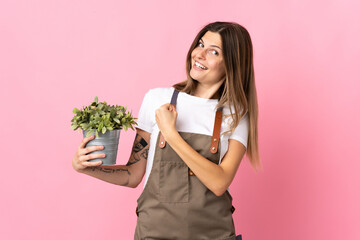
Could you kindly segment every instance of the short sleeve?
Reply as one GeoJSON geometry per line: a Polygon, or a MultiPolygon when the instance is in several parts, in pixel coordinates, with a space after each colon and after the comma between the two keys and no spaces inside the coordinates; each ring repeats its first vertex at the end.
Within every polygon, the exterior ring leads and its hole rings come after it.
{"type": "Polygon", "coordinates": [[[246,113],[240,121],[238,125],[235,129],[233,133],[229,136],[229,139],[233,139],[236,140],[240,142],[247,148],[248,135],[249,131],[249,122],[248,113],[246,113]]]}
{"type": "Polygon", "coordinates": [[[139,111],[138,115],[137,124],[136,128],[138,128],[150,133],[152,132],[153,126],[153,114],[154,112],[152,110],[150,98],[150,89],[145,95],[143,99],[142,104],[139,111]]]}

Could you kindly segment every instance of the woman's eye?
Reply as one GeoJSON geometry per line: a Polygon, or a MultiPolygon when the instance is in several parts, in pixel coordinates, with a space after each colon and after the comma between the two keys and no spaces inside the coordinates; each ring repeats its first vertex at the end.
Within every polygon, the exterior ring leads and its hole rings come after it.
{"type": "Polygon", "coordinates": [[[202,46],[204,45],[200,42],[199,41],[198,46],[202,46]]]}
{"type": "Polygon", "coordinates": [[[218,52],[214,50],[211,50],[211,53],[214,55],[218,55],[218,52]]]}

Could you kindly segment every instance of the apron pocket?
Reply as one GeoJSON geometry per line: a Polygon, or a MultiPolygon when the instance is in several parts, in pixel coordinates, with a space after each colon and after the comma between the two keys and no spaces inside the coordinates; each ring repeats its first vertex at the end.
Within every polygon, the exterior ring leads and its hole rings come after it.
{"type": "Polygon", "coordinates": [[[160,162],[159,187],[159,202],[180,203],[185,203],[189,201],[189,184],[188,167],[185,163],[173,162],[160,162]]]}

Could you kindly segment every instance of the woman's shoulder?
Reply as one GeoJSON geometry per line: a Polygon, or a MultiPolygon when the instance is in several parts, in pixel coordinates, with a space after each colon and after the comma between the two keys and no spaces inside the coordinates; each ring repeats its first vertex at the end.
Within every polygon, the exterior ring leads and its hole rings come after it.
{"type": "MultiPolygon", "coordinates": [[[[230,113],[235,114],[235,108],[233,104],[231,104],[230,108],[228,104],[225,104],[224,108],[223,106],[223,111],[224,115],[228,115],[232,114],[230,113]],[[231,111],[230,109],[231,106],[231,111]]],[[[239,105],[240,113],[242,113],[243,109],[243,108],[244,107],[240,106],[239,105]]],[[[245,117],[246,114],[247,116],[247,112],[249,111],[246,111],[243,117],[245,117]]]]}
{"type": "Polygon", "coordinates": [[[172,94],[173,90],[174,90],[173,87],[155,87],[157,88],[152,88],[148,90],[147,94],[150,95],[155,96],[153,97],[158,96],[158,97],[160,96],[172,94]]]}
{"type": "MultiPolygon", "coordinates": [[[[231,105],[231,112],[229,106],[224,106],[223,111],[223,120],[227,127],[230,127],[233,122],[235,119],[235,109],[233,105],[231,105]]],[[[245,111],[245,112],[239,120],[237,127],[238,127],[241,125],[246,125],[246,127],[249,123],[249,118],[248,111],[245,111]]],[[[241,114],[243,110],[241,106],[240,107],[240,114],[241,114]]]]}
{"type": "Polygon", "coordinates": [[[161,105],[170,101],[173,91],[174,90],[170,87],[158,87],[156,88],[152,88],[147,91],[145,95],[145,101],[147,101],[149,105],[156,106],[161,105]]]}

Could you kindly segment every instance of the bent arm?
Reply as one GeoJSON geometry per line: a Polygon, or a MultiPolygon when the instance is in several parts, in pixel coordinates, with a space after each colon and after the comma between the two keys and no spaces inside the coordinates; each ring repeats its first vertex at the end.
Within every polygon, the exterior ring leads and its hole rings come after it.
{"type": "Polygon", "coordinates": [[[150,133],[143,130],[137,128],[137,133],[134,140],[132,151],[127,164],[125,165],[117,165],[105,166],[89,167],[82,170],[80,172],[85,174],[116,185],[124,186],[134,188],[138,186],[142,179],[145,173],[150,140],[150,133]]]}
{"type": "Polygon", "coordinates": [[[227,153],[224,156],[222,160],[220,165],[215,164],[204,157],[196,151],[187,143],[184,140],[177,131],[173,131],[171,135],[167,137],[167,141],[174,150],[187,165],[192,171],[206,187],[212,191],[215,195],[220,196],[225,192],[230,185],[236,173],[244,154],[245,154],[246,149],[244,145],[238,141],[233,139],[229,139],[229,145],[227,153]]]}

